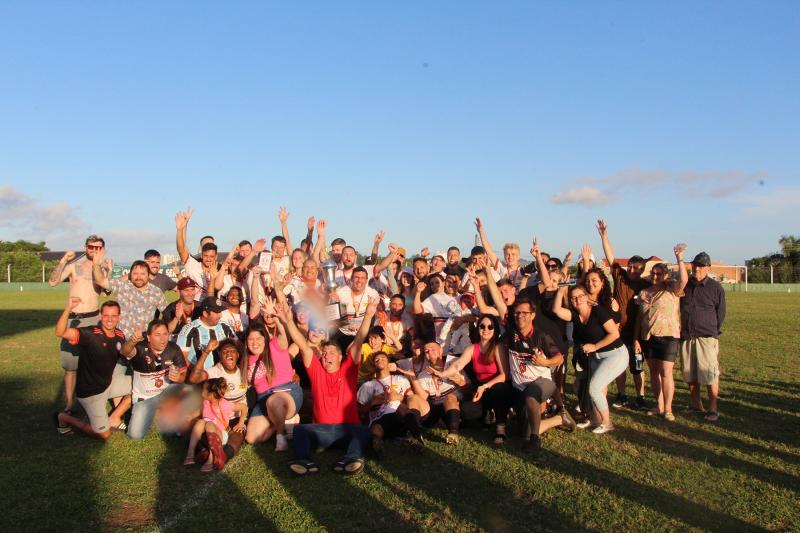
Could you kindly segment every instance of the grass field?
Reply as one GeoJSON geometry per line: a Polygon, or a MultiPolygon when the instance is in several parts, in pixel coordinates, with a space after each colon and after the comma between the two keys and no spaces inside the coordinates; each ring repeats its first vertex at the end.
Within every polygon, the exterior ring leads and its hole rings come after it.
{"type": "Polygon", "coordinates": [[[60,437],[53,428],[50,414],[63,406],[57,343],[51,329],[66,299],[66,292],[0,293],[0,425],[0,465],[5,503],[0,518],[0,531],[233,530],[440,531],[598,530],[603,531],[698,530],[797,530],[800,516],[797,503],[800,490],[800,366],[795,362],[800,329],[800,297],[794,294],[728,293],[729,315],[722,340],[721,420],[713,425],[681,411],[687,404],[687,389],[679,378],[675,406],[677,421],[670,423],[626,409],[614,411],[617,431],[607,434],[547,432],[541,457],[534,461],[522,452],[519,438],[511,438],[501,449],[488,444],[489,434],[479,430],[468,430],[458,447],[447,447],[435,431],[425,456],[415,457],[400,446],[390,445],[384,462],[369,461],[361,475],[346,479],[326,470],[339,455],[332,452],[319,455],[324,470],[317,478],[293,479],[286,468],[287,455],[273,452],[273,443],[244,449],[221,473],[205,474],[180,466],[186,443],[152,434],[138,443],[117,432],[105,445],[78,436],[60,437]]]}

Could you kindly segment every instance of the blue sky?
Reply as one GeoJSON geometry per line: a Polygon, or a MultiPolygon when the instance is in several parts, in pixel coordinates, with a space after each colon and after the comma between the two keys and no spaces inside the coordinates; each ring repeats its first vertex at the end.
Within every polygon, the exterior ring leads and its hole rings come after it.
{"type": "Polygon", "coordinates": [[[593,220],[606,218],[618,255],[669,255],[673,244],[687,241],[690,254],[706,249],[714,260],[734,263],[778,249],[779,235],[800,233],[799,4],[795,2],[679,2],[361,3],[90,3],[22,2],[0,4],[0,238],[45,240],[53,249],[79,248],[88,232],[104,234],[112,257],[127,261],[152,246],[174,253],[174,213],[190,205],[195,211],[188,236],[193,243],[210,232],[225,249],[242,238],[270,237],[279,231],[277,212],[281,204],[290,208],[290,228],[298,242],[309,214],[329,219],[329,237],[342,236],[366,253],[377,230],[386,230],[386,240],[414,249],[472,245],[474,216],[481,216],[496,249],[513,240],[527,250],[536,234],[546,250],[560,255],[587,242],[600,248],[593,220]]]}

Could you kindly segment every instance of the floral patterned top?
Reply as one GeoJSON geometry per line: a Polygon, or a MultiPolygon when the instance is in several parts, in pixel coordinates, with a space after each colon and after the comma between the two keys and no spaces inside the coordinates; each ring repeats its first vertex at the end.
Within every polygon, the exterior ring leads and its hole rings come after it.
{"type": "Polygon", "coordinates": [[[639,293],[639,299],[642,306],[641,325],[641,340],[647,340],[652,336],[680,338],[680,295],[677,291],[679,283],[673,279],[666,282],[666,287],[650,287],[643,290],[639,293]]]}

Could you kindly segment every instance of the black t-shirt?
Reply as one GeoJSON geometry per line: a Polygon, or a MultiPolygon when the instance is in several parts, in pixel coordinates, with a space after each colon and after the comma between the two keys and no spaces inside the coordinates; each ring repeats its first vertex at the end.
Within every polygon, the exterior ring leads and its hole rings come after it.
{"type": "MultiPolygon", "coordinates": [[[[184,315],[182,321],[177,324],[172,334],[177,334],[181,330],[183,326],[194,320],[199,319],[202,315],[202,309],[200,305],[196,304],[195,305],[190,319],[184,315]]],[[[176,314],[176,307],[180,300],[171,303],[166,307],[162,313],[162,319],[168,323],[174,319],[176,314]]]]}
{"type": "Polygon", "coordinates": [[[176,367],[181,368],[188,365],[181,350],[177,344],[170,341],[164,350],[161,354],[157,354],[150,349],[149,344],[145,341],[141,341],[135,347],[135,353],[130,360],[130,365],[134,372],[145,373],[150,373],[168,369],[170,362],[174,363],[176,367]]]}
{"type": "Polygon", "coordinates": [[[536,322],[534,323],[533,333],[531,338],[524,338],[519,332],[516,325],[511,325],[505,334],[504,341],[509,351],[527,354],[533,354],[537,349],[541,351],[549,358],[562,353],[552,334],[537,326],[536,322]]]}
{"type": "Polygon", "coordinates": [[[73,344],[79,345],[82,349],[79,353],[79,360],[75,393],[78,398],[85,398],[99,394],[106,390],[111,383],[113,372],[119,356],[119,351],[125,341],[124,333],[117,328],[113,337],[107,337],[101,327],[97,325],[77,328],[78,338],[73,344]]]}
{"type": "MultiPolygon", "coordinates": [[[[586,323],[582,323],[577,312],[572,311],[573,335],[574,341],[579,344],[595,344],[605,338],[607,333],[603,325],[610,320],[614,320],[612,312],[600,305],[596,305],[591,308],[591,312],[586,323]]],[[[610,351],[623,345],[622,339],[618,338],[611,344],[602,348],[601,351],[610,351]]]]}

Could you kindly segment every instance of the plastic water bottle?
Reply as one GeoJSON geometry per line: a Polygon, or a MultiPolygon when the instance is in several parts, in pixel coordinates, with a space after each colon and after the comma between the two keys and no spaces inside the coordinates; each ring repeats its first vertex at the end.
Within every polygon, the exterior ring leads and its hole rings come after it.
{"type": "Polygon", "coordinates": [[[634,355],[635,363],[635,368],[637,372],[643,370],[643,356],[641,351],[636,351],[634,355]]]}

